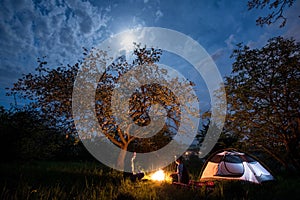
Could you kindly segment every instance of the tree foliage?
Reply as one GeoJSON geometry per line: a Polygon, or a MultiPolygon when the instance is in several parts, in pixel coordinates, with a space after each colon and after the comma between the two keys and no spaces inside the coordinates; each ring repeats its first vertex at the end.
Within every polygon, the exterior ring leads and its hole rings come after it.
{"type": "MultiPolygon", "coordinates": [[[[183,107],[179,102],[177,95],[185,97],[187,102],[193,104],[190,100],[196,97],[191,93],[192,87],[192,83],[182,81],[177,78],[167,77],[167,71],[160,70],[155,63],[159,62],[162,52],[160,49],[148,48],[139,44],[135,44],[135,50],[133,51],[132,58],[128,60],[125,56],[121,56],[110,63],[109,67],[105,64],[112,59],[107,57],[107,53],[99,49],[94,48],[89,51],[84,49],[85,58],[81,61],[73,66],[68,65],[55,68],[47,67],[46,58],[38,59],[39,66],[36,69],[36,74],[29,73],[18,80],[10,91],[10,95],[18,94],[22,98],[30,100],[29,106],[38,112],[40,117],[44,120],[48,122],[50,126],[59,128],[69,137],[76,134],[72,112],[72,94],[77,93],[73,89],[75,80],[79,70],[87,70],[92,75],[99,72],[92,67],[99,64],[104,64],[105,69],[97,83],[97,87],[95,93],[95,110],[99,124],[103,133],[110,141],[121,149],[142,152],[147,152],[156,150],[167,144],[177,132],[178,128],[183,121],[181,117],[182,110],[192,113],[195,111],[189,110],[189,106],[183,107]],[[144,84],[140,88],[136,88],[130,97],[129,102],[129,113],[127,113],[134,123],[122,127],[117,123],[116,116],[113,115],[111,105],[113,91],[120,87],[120,81],[129,71],[138,66],[147,66],[139,71],[140,76],[135,76],[135,81],[139,82],[151,74],[154,79],[163,79],[176,88],[180,88],[180,94],[174,94],[169,88],[159,84],[144,84]],[[132,125],[135,124],[142,127],[148,125],[151,121],[149,113],[154,105],[160,105],[166,112],[167,119],[162,128],[156,135],[149,138],[142,139],[133,135],[132,125]]],[[[88,79],[82,87],[94,87],[92,83],[88,79]]],[[[87,96],[84,96],[80,101],[84,103],[87,96]]],[[[121,155],[120,161],[124,160],[125,155],[121,155]]],[[[129,80],[127,84],[132,84],[129,80]]],[[[118,104],[122,104],[121,100],[118,104]]],[[[91,129],[90,133],[94,131],[91,129]]]]}
{"type": "Polygon", "coordinates": [[[269,25],[274,23],[278,21],[278,20],[282,20],[280,27],[284,27],[286,23],[287,19],[284,15],[284,9],[287,7],[291,7],[295,2],[295,0],[272,0],[274,1],[266,0],[249,0],[248,3],[248,8],[249,10],[256,9],[263,9],[267,7],[271,11],[266,16],[262,16],[258,17],[256,21],[257,25],[261,26],[265,25],[269,25]]]}
{"type": "Polygon", "coordinates": [[[49,126],[62,130],[67,135],[74,133],[74,127],[73,123],[71,110],[72,100],[72,93],[73,83],[75,79],[78,69],[79,63],[72,66],[68,65],[55,68],[51,68],[47,66],[46,57],[41,58],[37,58],[38,66],[35,70],[35,73],[31,73],[25,74],[18,80],[10,90],[9,95],[13,95],[17,94],[18,98],[27,100],[28,105],[26,105],[29,109],[33,109],[38,112],[39,117],[46,121],[49,126]]]}
{"type": "Polygon", "coordinates": [[[276,37],[269,40],[267,44],[260,49],[251,49],[247,46],[239,45],[233,52],[232,56],[235,60],[233,67],[232,74],[226,77],[226,88],[228,96],[229,108],[229,112],[226,125],[227,131],[240,135],[240,141],[244,142],[245,146],[259,149],[269,153],[286,167],[291,166],[300,169],[300,100],[300,44],[291,39],[285,39],[281,37],[276,37]]]}
{"type": "MultiPolygon", "coordinates": [[[[115,145],[124,150],[130,150],[140,152],[156,151],[167,144],[177,132],[179,127],[182,123],[189,124],[189,119],[186,120],[181,117],[181,112],[197,115],[190,107],[181,104],[177,96],[184,97],[186,104],[192,104],[198,102],[191,102],[197,98],[192,91],[191,82],[181,80],[177,77],[170,77],[167,70],[159,68],[157,64],[162,54],[161,49],[148,48],[139,44],[135,44],[135,49],[131,58],[127,58],[122,56],[113,61],[108,67],[107,65],[108,59],[106,53],[97,49],[93,49],[88,55],[82,65],[82,71],[86,72],[91,71],[86,77],[82,77],[85,83],[93,78],[93,70],[98,70],[89,68],[98,64],[107,66],[101,76],[97,86],[95,97],[96,102],[95,107],[97,118],[103,134],[115,145]],[[147,127],[156,116],[158,120],[154,124],[158,122],[163,125],[157,131],[154,136],[143,138],[153,131],[153,127],[147,127]],[[150,117],[152,109],[158,108],[154,118],[150,117]],[[145,83],[149,78],[154,81],[151,83],[145,83]],[[176,94],[173,93],[172,88],[176,88],[177,90],[176,94]],[[166,120],[161,116],[166,115],[166,120]],[[162,82],[168,84],[159,84],[162,82]],[[122,91],[120,93],[115,91],[122,91]],[[119,105],[125,105],[120,107],[119,105]]],[[[89,131],[85,131],[86,135],[85,138],[93,140],[94,124],[90,123],[89,131]]],[[[89,107],[90,102],[86,102],[86,98],[92,98],[78,95],[80,105],[85,104],[89,107]]],[[[81,116],[81,112],[75,112],[79,114],[80,121],[85,120],[91,122],[93,117],[87,119],[85,114],[81,116]]],[[[119,161],[118,166],[122,166],[125,156],[124,151],[119,156],[119,161]]],[[[93,90],[94,85],[89,83],[84,85],[84,89],[89,88],[89,92],[93,90]]]]}

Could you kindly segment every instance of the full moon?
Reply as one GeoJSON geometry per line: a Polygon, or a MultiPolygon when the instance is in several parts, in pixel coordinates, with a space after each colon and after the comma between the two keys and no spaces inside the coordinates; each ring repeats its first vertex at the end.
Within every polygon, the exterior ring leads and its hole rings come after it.
{"type": "Polygon", "coordinates": [[[120,42],[121,46],[125,49],[124,50],[128,51],[132,49],[133,48],[133,44],[135,41],[134,42],[135,38],[134,35],[130,33],[128,33],[123,36],[122,37],[120,42]]]}

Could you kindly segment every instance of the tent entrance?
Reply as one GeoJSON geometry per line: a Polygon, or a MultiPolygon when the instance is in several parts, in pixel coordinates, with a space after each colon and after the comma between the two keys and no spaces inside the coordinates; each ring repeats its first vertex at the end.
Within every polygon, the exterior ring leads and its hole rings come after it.
{"type": "Polygon", "coordinates": [[[226,155],[226,153],[223,157],[222,161],[219,162],[218,166],[218,170],[215,176],[230,177],[239,177],[243,176],[245,169],[243,164],[243,160],[240,157],[232,155],[226,155]]]}

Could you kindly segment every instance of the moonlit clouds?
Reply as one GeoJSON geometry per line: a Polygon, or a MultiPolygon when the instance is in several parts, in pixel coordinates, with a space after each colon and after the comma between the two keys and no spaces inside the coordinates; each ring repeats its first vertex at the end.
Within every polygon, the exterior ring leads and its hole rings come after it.
{"type": "Polygon", "coordinates": [[[39,2],[16,0],[5,0],[1,2],[0,11],[0,43],[1,47],[0,54],[1,59],[0,64],[0,97],[1,105],[8,105],[14,102],[13,97],[6,97],[4,88],[9,87],[24,73],[34,72],[34,69],[37,65],[36,61],[38,57],[47,56],[47,60],[50,66],[56,67],[60,64],[74,64],[82,55],[82,47],[91,47],[96,41],[100,41],[106,33],[105,28],[110,19],[108,15],[110,9],[94,7],[89,2],[73,1],[43,1],[39,2]]]}
{"type": "MultiPolygon", "coordinates": [[[[0,63],[0,76],[1,104],[7,104],[12,103],[12,99],[4,96],[4,88],[9,87],[24,73],[34,72],[34,69],[37,65],[36,59],[45,56],[50,67],[56,67],[62,64],[75,64],[82,56],[83,51],[81,47],[90,48],[97,45],[111,34],[122,30],[114,29],[114,26],[119,27],[120,22],[124,24],[123,28],[142,26],[146,25],[144,20],[140,16],[145,12],[149,13],[152,8],[158,9],[158,2],[141,2],[145,8],[144,11],[142,7],[135,12],[136,7],[123,2],[116,3],[104,1],[56,0],[43,1],[19,0],[5,0],[1,2],[0,11],[0,43],[1,47],[0,54],[1,58],[0,63]],[[127,15],[129,20],[124,21],[123,16],[127,15]],[[132,12],[126,12],[131,7],[132,12]]],[[[164,14],[158,13],[156,16],[157,20],[164,14]]]]}
{"type": "Polygon", "coordinates": [[[56,64],[68,62],[76,62],[81,55],[82,51],[81,47],[90,47],[96,40],[100,40],[105,32],[105,27],[109,20],[108,11],[94,7],[89,2],[73,1],[62,1],[60,2],[52,0],[39,3],[34,3],[31,1],[26,1],[26,4],[21,1],[10,1],[4,2],[1,11],[1,16],[0,23],[2,28],[0,33],[2,46],[0,54],[2,58],[8,59],[1,59],[1,69],[7,72],[0,75],[9,74],[9,70],[18,67],[22,69],[15,75],[20,75],[21,72],[29,72],[28,68],[33,69],[34,62],[38,57],[47,56],[50,63],[56,64]],[[15,63],[14,60],[20,61],[15,63]]]}
{"type": "Polygon", "coordinates": [[[161,10],[157,10],[155,14],[156,16],[155,21],[157,22],[162,16],[163,18],[163,12],[161,10]]]}
{"type": "Polygon", "coordinates": [[[141,1],[137,0],[114,1],[98,0],[47,0],[43,1],[23,0],[2,0],[0,8],[0,86],[1,104],[11,103],[11,99],[7,100],[2,96],[5,87],[10,87],[24,73],[34,72],[34,69],[37,65],[36,61],[38,57],[47,56],[46,60],[50,67],[56,67],[62,64],[75,64],[82,56],[82,47],[89,48],[97,46],[105,39],[112,35],[129,29],[147,26],[162,27],[175,30],[188,35],[201,44],[213,58],[222,74],[230,74],[232,61],[229,57],[238,42],[242,42],[254,48],[258,48],[266,43],[269,38],[276,36],[293,37],[300,41],[300,21],[299,17],[300,2],[296,1],[294,6],[286,10],[287,22],[286,27],[280,29],[277,24],[261,28],[255,25],[255,19],[260,15],[265,15],[262,10],[248,11],[246,2],[236,1],[207,1],[203,0],[197,1],[188,1],[176,0],[172,1],[150,0],[141,1]]]}

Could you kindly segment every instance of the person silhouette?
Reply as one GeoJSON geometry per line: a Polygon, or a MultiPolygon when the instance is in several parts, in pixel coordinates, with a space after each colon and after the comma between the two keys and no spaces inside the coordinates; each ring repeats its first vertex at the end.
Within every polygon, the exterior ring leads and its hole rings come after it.
{"type": "Polygon", "coordinates": [[[172,174],[171,175],[172,179],[173,177],[173,182],[177,182],[185,184],[189,184],[189,175],[188,170],[184,164],[183,162],[183,158],[182,157],[178,157],[180,158],[177,158],[175,162],[177,166],[176,168],[176,172],[172,174]]]}
{"type": "Polygon", "coordinates": [[[131,163],[132,173],[130,177],[131,180],[133,181],[140,180],[144,177],[144,173],[139,171],[140,170],[137,170],[135,162],[136,156],[136,151],[135,153],[134,151],[133,156],[131,159],[131,163]]]}

